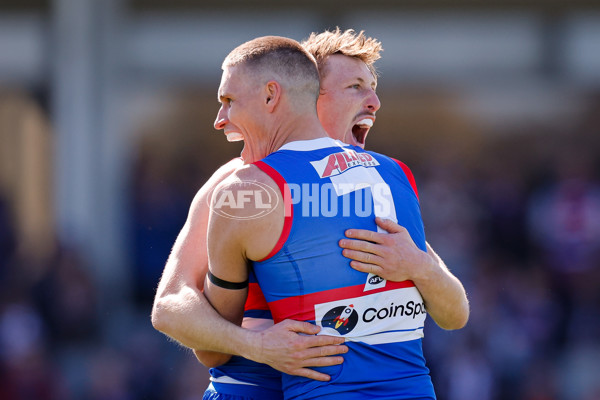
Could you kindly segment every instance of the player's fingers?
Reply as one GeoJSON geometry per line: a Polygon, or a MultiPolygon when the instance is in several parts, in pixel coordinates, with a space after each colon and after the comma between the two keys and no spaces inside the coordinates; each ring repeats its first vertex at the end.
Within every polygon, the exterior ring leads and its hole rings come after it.
{"type": "Polygon", "coordinates": [[[368,252],[352,250],[348,249],[344,249],[342,252],[343,255],[348,258],[364,264],[368,264],[381,265],[383,261],[381,257],[375,254],[368,252]]]}
{"type": "MultiPolygon", "coordinates": [[[[327,346],[323,346],[307,349],[303,354],[303,358],[307,360],[311,359],[322,358],[336,358],[334,357],[329,357],[347,353],[349,348],[345,345],[329,345],[327,346]]],[[[331,365],[337,364],[342,362],[339,362],[331,365]]],[[[308,364],[303,366],[309,366],[308,364]]]]}
{"type": "Polygon", "coordinates": [[[324,374],[308,368],[301,368],[299,369],[288,372],[286,372],[292,375],[300,376],[319,381],[323,381],[326,382],[330,380],[331,379],[329,375],[324,374]]]}
{"type": "Polygon", "coordinates": [[[291,320],[286,320],[281,323],[286,325],[287,329],[293,332],[306,334],[309,335],[315,335],[319,332],[321,328],[319,326],[306,322],[291,320]]]}
{"type": "Polygon", "coordinates": [[[359,229],[349,229],[345,231],[345,235],[350,238],[354,239],[365,240],[371,242],[377,243],[381,243],[384,238],[384,234],[369,230],[359,229]]]}
{"type": "Polygon", "coordinates": [[[378,217],[376,217],[375,221],[377,225],[381,228],[385,230],[389,233],[397,233],[405,231],[407,229],[402,226],[391,220],[378,217]]]}
{"type": "Polygon", "coordinates": [[[320,335],[314,336],[302,336],[304,348],[321,348],[325,346],[339,345],[345,342],[344,338],[340,336],[320,335]]]}
{"type": "Polygon", "coordinates": [[[383,268],[378,265],[366,263],[364,263],[356,261],[351,261],[350,266],[354,269],[362,272],[371,273],[379,276],[384,272],[383,268]]]}
{"type": "Polygon", "coordinates": [[[322,367],[338,365],[343,363],[344,361],[343,357],[339,356],[332,356],[330,357],[319,357],[307,359],[303,362],[303,367],[322,367]]]}
{"type": "Polygon", "coordinates": [[[381,246],[370,242],[365,240],[357,240],[341,239],[339,242],[340,247],[347,249],[361,251],[376,254],[378,254],[381,246]]]}

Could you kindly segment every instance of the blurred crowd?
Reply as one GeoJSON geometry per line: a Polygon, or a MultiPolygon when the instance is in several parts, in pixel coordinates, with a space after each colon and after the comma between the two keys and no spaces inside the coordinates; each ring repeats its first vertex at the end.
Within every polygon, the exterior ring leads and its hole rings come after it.
{"type": "MultiPolygon", "coordinates": [[[[467,327],[459,331],[445,332],[429,321],[425,331],[424,348],[439,400],[600,400],[600,189],[600,121],[595,110],[570,132],[548,134],[540,131],[490,138],[466,163],[462,156],[441,149],[409,161],[417,180],[428,240],[464,284],[471,303],[471,316],[467,327]]],[[[57,241],[51,254],[42,258],[21,250],[8,204],[0,192],[0,400],[120,400],[201,399],[209,375],[191,354],[152,329],[149,317],[154,290],[174,238],[185,220],[191,198],[211,171],[193,166],[195,157],[179,157],[180,163],[156,162],[147,154],[138,158],[132,179],[132,211],[131,229],[134,246],[132,265],[136,284],[130,302],[108,310],[79,249],[57,241]]],[[[168,150],[159,146],[154,155],[168,150]]]]}
{"type": "Polygon", "coordinates": [[[510,141],[504,148],[496,143],[481,160],[480,171],[461,171],[459,166],[448,166],[427,171],[421,197],[430,240],[464,283],[471,303],[471,317],[466,329],[450,333],[441,331],[432,324],[426,329],[425,348],[440,398],[470,400],[514,399],[537,400],[573,399],[586,400],[600,399],[600,372],[597,359],[600,353],[600,190],[598,139],[588,132],[584,135],[558,139],[549,144],[543,136],[510,141]],[[555,157],[532,160],[531,151],[536,147],[549,146],[555,157]]]}

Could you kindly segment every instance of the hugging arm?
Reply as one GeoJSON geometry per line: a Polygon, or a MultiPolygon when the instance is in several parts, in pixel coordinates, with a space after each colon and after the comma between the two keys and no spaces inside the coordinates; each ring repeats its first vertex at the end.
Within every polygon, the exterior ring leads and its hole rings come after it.
{"type": "MultiPolygon", "coordinates": [[[[330,365],[341,362],[340,357],[328,357],[348,350],[343,346],[330,346],[340,343],[339,339],[323,336],[303,336],[298,334],[314,335],[320,329],[312,324],[296,321],[283,321],[259,333],[243,329],[222,317],[213,307],[202,292],[208,268],[207,231],[210,213],[209,203],[214,188],[242,165],[241,159],[235,159],[226,164],[217,171],[197,193],[192,203],[186,223],[179,234],[165,267],[159,283],[152,310],[152,323],[155,328],[182,345],[193,350],[200,362],[209,367],[217,366],[227,361],[231,355],[239,355],[290,373],[304,373],[307,366],[330,365]]],[[[327,380],[326,376],[316,375],[315,379],[327,380]]]]}
{"type": "MultiPolygon", "coordinates": [[[[244,219],[246,209],[225,209],[222,213],[211,213],[208,231],[208,244],[209,268],[212,274],[221,280],[238,284],[248,279],[247,261],[261,259],[271,251],[278,239],[283,226],[283,201],[279,201],[280,208],[258,219],[244,219]]],[[[256,332],[250,331],[246,339],[251,344],[240,349],[244,357],[271,365],[272,367],[288,374],[303,376],[313,379],[327,381],[331,377],[308,368],[310,367],[340,364],[344,360],[338,355],[347,351],[347,347],[342,345],[344,338],[320,335],[314,336],[321,328],[306,322],[285,320],[265,330],[256,332]]],[[[246,289],[228,289],[209,280],[205,280],[205,295],[217,311],[232,323],[239,323],[242,319],[243,309],[246,293],[246,289]]],[[[237,190],[246,190],[243,181],[262,179],[265,184],[276,185],[261,172],[257,175],[258,169],[250,169],[250,177],[244,175],[227,188],[232,191],[232,198],[237,198],[237,190]]],[[[279,191],[275,185],[274,190],[279,191]]]]}
{"type": "Polygon", "coordinates": [[[207,366],[214,367],[227,361],[231,355],[209,351],[213,350],[231,353],[235,350],[227,346],[234,338],[228,336],[232,327],[214,309],[207,300],[202,291],[208,267],[206,240],[209,212],[209,202],[213,191],[218,184],[243,164],[240,159],[234,159],[217,170],[198,192],[192,202],[186,222],[178,236],[166,264],[157,289],[152,311],[152,322],[155,328],[181,344],[192,349],[200,361],[207,366]],[[220,339],[227,337],[226,344],[220,339]]]}
{"type": "Polygon", "coordinates": [[[377,225],[388,233],[380,233],[368,230],[352,229],[345,232],[348,239],[340,239],[340,245],[343,249],[343,255],[353,260],[349,263],[353,269],[378,275],[387,280],[396,281],[412,280],[423,297],[428,313],[441,328],[449,330],[460,329],[466,325],[469,315],[469,305],[463,285],[449,270],[441,258],[436,254],[428,243],[426,252],[419,249],[415,244],[405,228],[392,221],[376,218],[377,225]]]}

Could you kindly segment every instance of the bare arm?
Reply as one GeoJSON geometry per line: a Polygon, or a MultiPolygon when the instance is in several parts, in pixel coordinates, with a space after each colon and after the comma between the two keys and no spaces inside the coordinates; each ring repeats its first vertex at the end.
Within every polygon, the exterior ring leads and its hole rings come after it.
{"type": "MultiPolygon", "coordinates": [[[[281,198],[275,210],[259,218],[246,218],[250,215],[257,215],[256,210],[252,208],[252,201],[245,203],[243,207],[231,207],[223,204],[219,211],[211,213],[208,231],[209,268],[212,274],[227,282],[239,283],[247,280],[247,264],[249,260],[262,259],[271,251],[278,239],[283,227],[283,199],[281,198]]],[[[305,336],[296,334],[301,327],[303,332],[315,334],[319,331],[318,327],[304,322],[294,321],[284,321],[258,334],[258,340],[262,345],[261,360],[285,373],[303,376],[319,380],[330,380],[329,376],[306,367],[313,366],[325,366],[338,364],[344,361],[341,357],[326,357],[332,355],[347,352],[347,346],[339,346],[343,338],[327,336],[305,336]],[[287,347],[285,352],[272,352],[267,348],[272,346],[287,347]],[[287,356],[291,352],[294,357],[304,359],[301,363],[294,362],[293,358],[287,356]],[[279,330],[283,330],[284,334],[272,335],[279,330]]],[[[243,303],[245,296],[245,289],[230,289],[206,279],[205,284],[205,295],[218,312],[233,323],[240,322],[243,311],[243,303]]],[[[270,185],[279,193],[273,181],[256,167],[252,166],[236,173],[230,182],[226,182],[227,190],[231,193],[230,198],[239,199],[238,192],[248,193],[249,189],[257,186],[248,186],[245,182],[252,181],[270,185]]],[[[248,358],[254,359],[251,354],[248,358]]]]}
{"type": "Polygon", "coordinates": [[[441,328],[450,330],[464,328],[469,316],[469,306],[465,291],[461,283],[449,270],[443,261],[427,242],[427,252],[422,251],[416,246],[405,228],[389,220],[383,220],[377,217],[375,222],[389,233],[379,233],[367,230],[353,229],[346,231],[346,236],[355,240],[345,239],[340,240],[340,245],[343,249],[343,255],[353,260],[350,264],[354,269],[365,272],[371,272],[391,281],[412,280],[420,292],[425,302],[428,312],[434,320],[441,328]]]}
{"type": "MultiPolygon", "coordinates": [[[[220,342],[213,339],[214,332],[231,329],[226,321],[214,310],[201,291],[208,267],[208,258],[206,244],[206,236],[209,214],[208,203],[213,190],[221,181],[242,165],[242,161],[236,158],[220,168],[197,193],[191,205],[187,220],[177,239],[167,262],[157,290],[152,312],[152,322],[155,328],[185,346],[193,349],[216,350],[220,348],[220,342]]],[[[197,358],[207,366],[215,366],[226,362],[230,356],[225,354],[197,351],[197,358]]]]}
{"type": "MultiPolygon", "coordinates": [[[[330,347],[341,340],[325,336],[302,336],[297,333],[315,335],[320,329],[312,324],[295,321],[284,321],[260,333],[247,331],[228,321],[217,313],[202,292],[208,266],[207,241],[207,231],[209,216],[208,200],[213,189],[236,169],[241,166],[241,160],[234,160],[224,166],[200,189],[193,202],[186,222],[176,241],[165,267],[157,291],[152,312],[152,322],[154,327],[181,344],[192,349],[199,360],[207,366],[217,366],[227,361],[230,356],[218,352],[244,356],[255,361],[268,364],[279,370],[294,371],[307,366],[319,366],[327,356],[344,352],[345,346],[330,347]],[[315,356],[315,350],[321,349],[321,353],[315,356]]],[[[331,361],[341,361],[334,356],[331,361]]]]}

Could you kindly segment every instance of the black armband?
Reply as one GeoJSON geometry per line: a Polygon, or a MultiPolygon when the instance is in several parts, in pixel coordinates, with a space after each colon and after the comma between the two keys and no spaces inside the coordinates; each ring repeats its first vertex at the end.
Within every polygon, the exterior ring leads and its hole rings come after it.
{"type": "Polygon", "coordinates": [[[249,284],[249,280],[241,282],[232,282],[221,279],[212,274],[210,270],[208,270],[207,275],[210,281],[215,285],[222,288],[226,289],[235,290],[239,290],[247,288],[249,284]]]}

